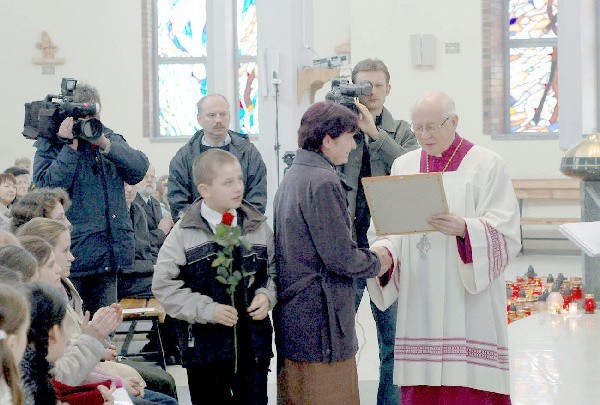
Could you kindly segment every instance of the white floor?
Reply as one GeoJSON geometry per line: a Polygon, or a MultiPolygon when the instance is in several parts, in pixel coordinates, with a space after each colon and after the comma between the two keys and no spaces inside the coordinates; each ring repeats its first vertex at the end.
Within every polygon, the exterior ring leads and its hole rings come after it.
{"type": "MultiPolygon", "coordinates": [[[[379,360],[375,325],[368,302],[368,296],[364,296],[358,312],[356,325],[359,344],[359,351],[357,355],[358,371],[361,394],[361,403],[367,405],[375,404],[376,400],[379,360]]],[[[543,254],[527,254],[518,256],[509,266],[506,270],[506,279],[515,279],[516,275],[526,273],[529,265],[534,266],[535,271],[541,276],[552,273],[555,277],[561,272],[566,276],[582,274],[582,261],[580,256],[572,255],[563,256],[543,254]]],[[[181,405],[189,404],[189,392],[187,388],[187,377],[184,369],[178,366],[169,366],[168,371],[172,373],[177,383],[180,403],[181,405]]],[[[275,404],[275,364],[273,360],[269,380],[269,394],[270,404],[275,404]]],[[[513,389],[513,403],[524,404],[531,403],[523,400],[523,390],[516,394],[513,389]]],[[[536,386],[532,390],[546,390],[555,389],[555,386],[549,387],[540,386],[544,381],[536,381],[536,386]]],[[[509,327],[509,338],[511,333],[509,327]]],[[[573,372],[577,373],[576,368],[573,372]]]]}

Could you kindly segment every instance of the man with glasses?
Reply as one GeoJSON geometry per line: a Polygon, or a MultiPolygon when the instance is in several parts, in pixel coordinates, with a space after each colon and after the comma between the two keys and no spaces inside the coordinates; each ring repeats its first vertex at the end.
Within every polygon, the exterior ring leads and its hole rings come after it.
{"type": "MultiPolygon", "coordinates": [[[[348,206],[352,221],[354,237],[359,247],[368,248],[367,233],[370,221],[370,214],[361,181],[363,177],[389,175],[393,161],[399,156],[418,147],[418,145],[409,124],[402,120],[396,120],[384,106],[385,101],[391,90],[390,75],[387,67],[380,59],[364,59],[356,64],[352,73],[352,82],[357,83],[366,79],[373,84],[372,94],[360,96],[358,107],[361,114],[368,119],[359,121],[360,130],[355,137],[357,147],[350,153],[347,164],[342,168],[347,182],[352,188],[347,195],[348,206]]],[[[395,330],[396,304],[383,312],[378,309],[371,302],[371,308],[376,323],[380,355],[380,375],[377,401],[378,405],[399,403],[399,389],[393,385],[394,334],[395,330]]],[[[366,285],[366,278],[356,280],[357,289],[355,301],[355,307],[357,311],[366,285]]]]}
{"type": "Polygon", "coordinates": [[[458,121],[454,101],[444,93],[432,92],[419,99],[412,109],[412,128],[422,148],[397,158],[391,170],[391,175],[410,175],[420,173],[441,173],[450,212],[433,216],[427,221],[436,232],[405,235],[389,235],[376,241],[373,227],[369,229],[369,239],[373,246],[385,246],[394,260],[390,283],[383,285],[375,279],[368,280],[368,289],[374,303],[382,309],[398,301],[395,349],[394,382],[402,387],[402,401],[404,405],[431,403],[458,404],[510,404],[508,348],[504,270],[509,261],[520,251],[519,210],[512,183],[502,159],[494,152],[473,144],[456,133],[458,121]]]}

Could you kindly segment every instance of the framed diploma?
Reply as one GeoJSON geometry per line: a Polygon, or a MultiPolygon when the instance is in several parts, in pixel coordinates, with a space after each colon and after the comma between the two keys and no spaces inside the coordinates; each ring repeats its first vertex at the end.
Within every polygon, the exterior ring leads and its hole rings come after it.
{"type": "Polygon", "coordinates": [[[430,217],[436,214],[448,213],[448,207],[442,179],[442,173],[424,173],[420,174],[391,176],[368,177],[361,179],[377,235],[421,233],[436,231],[426,222],[430,217]]]}

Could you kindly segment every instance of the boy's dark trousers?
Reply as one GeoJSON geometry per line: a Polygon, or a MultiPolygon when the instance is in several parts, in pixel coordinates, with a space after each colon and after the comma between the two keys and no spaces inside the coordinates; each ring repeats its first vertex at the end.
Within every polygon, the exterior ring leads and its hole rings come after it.
{"type": "Polygon", "coordinates": [[[267,377],[269,365],[269,358],[258,362],[247,358],[240,357],[238,364],[238,372],[234,375],[234,361],[227,361],[215,362],[200,366],[187,366],[188,384],[193,405],[208,404],[239,404],[256,405],[268,403],[267,390],[267,377]]]}

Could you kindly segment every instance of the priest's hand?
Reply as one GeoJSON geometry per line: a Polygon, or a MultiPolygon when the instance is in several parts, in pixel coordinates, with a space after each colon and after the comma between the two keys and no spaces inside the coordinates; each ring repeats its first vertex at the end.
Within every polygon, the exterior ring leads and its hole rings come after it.
{"type": "Polygon", "coordinates": [[[214,310],[213,317],[213,322],[221,324],[225,326],[233,326],[237,324],[238,319],[238,315],[237,311],[234,307],[227,305],[219,304],[217,303],[214,310]]]}
{"type": "Polygon", "coordinates": [[[375,246],[370,248],[377,256],[380,262],[381,266],[378,276],[379,277],[386,273],[393,265],[393,261],[392,257],[386,248],[382,246],[375,246]]]}
{"type": "Polygon", "coordinates": [[[466,224],[464,218],[454,214],[449,213],[447,214],[440,214],[432,216],[427,222],[436,230],[440,232],[445,235],[452,236],[465,237],[466,224]]]}
{"type": "Polygon", "coordinates": [[[267,296],[263,293],[259,293],[255,295],[255,296],[247,310],[249,314],[253,320],[258,321],[263,319],[267,316],[269,308],[269,300],[267,296]]]}

